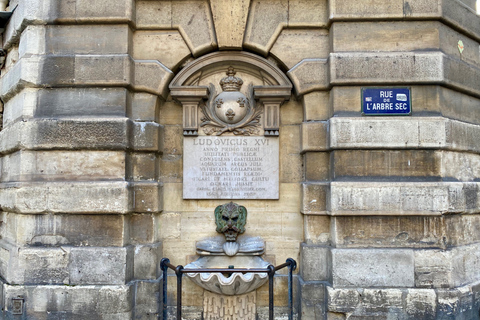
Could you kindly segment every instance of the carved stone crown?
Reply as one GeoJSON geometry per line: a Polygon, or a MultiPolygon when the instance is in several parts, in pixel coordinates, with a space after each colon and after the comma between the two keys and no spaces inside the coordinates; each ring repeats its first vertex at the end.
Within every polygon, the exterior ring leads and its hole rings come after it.
{"type": "Polygon", "coordinates": [[[236,72],[235,72],[234,68],[230,66],[228,69],[227,73],[227,77],[222,78],[221,82],[220,80],[220,84],[221,86],[223,91],[239,91],[242,85],[243,85],[243,81],[241,78],[235,77],[236,72]]]}

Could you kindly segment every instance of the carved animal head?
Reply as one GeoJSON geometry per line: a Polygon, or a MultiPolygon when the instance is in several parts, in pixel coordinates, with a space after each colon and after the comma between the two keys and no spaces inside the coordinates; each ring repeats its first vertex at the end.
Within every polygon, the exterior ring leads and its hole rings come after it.
{"type": "Polygon", "coordinates": [[[244,207],[232,202],[230,202],[222,205],[217,206],[214,212],[215,214],[216,225],[217,225],[216,231],[225,235],[227,241],[236,241],[238,234],[245,232],[245,227],[247,215],[247,209],[244,207]]]}

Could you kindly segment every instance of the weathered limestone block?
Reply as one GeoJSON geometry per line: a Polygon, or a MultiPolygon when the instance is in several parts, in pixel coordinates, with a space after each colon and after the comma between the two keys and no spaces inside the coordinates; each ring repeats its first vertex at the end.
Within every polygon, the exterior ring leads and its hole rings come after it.
{"type": "Polygon", "coordinates": [[[480,149],[480,141],[477,137],[480,132],[480,126],[457,121],[449,121],[446,125],[447,132],[448,134],[446,138],[447,145],[452,149],[457,150],[476,152],[477,153],[480,149]]]}
{"type": "Polygon", "coordinates": [[[159,221],[161,216],[156,214],[150,213],[145,214],[134,214],[128,217],[128,243],[132,245],[136,245],[151,244],[159,241],[164,238],[159,229],[160,227],[160,223],[159,221]]]}
{"type": "Polygon", "coordinates": [[[333,218],[334,227],[332,231],[332,240],[336,247],[341,248],[381,247],[440,248],[445,249],[455,246],[464,245],[478,242],[480,238],[480,232],[475,229],[475,225],[480,218],[476,215],[457,215],[453,216],[431,217],[399,217],[377,216],[353,217],[337,217],[333,218]]]}
{"type": "MultiPolygon", "coordinates": [[[[41,119],[25,122],[19,122],[5,130],[0,133],[0,140],[6,140],[4,137],[14,138],[10,133],[18,131],[18,141],[4,142],[19,145],[26,149],[78,149],[85,148],[89,149],[93,148],[98,149],[125,149],[128,145],[127,133],[128,131],[128,120],[125,118],[111,118],[97,119],[77,118],[76,120],[70,119],[69,120],[41,119]]],[[[11,150],[6,145],[1,151],[11,150]]]]}
{"type": "Polygon", "coordinates": [[[52,5],[51,14],[56,22],[83,23],[101,22],[116,23],[125,23],[133,21],[133,17],[135,16],[135,8],[134,1],[130,0],[108,0],[100,2],[93,0],[74,0],[72,1],[62,1],[55,6],[52,5]]]}
{"type": "Polygon", "coordinates": [[[158,315],[162,312],[160,303],[161,299],[162,291],[162,286],[161,281],[135,281],[135,292],[134,313],[136,319],[145,320],[154,320],[158,319],[158,315]]]}
{"type": "Polygon", "coordinates": [[[178,30],[157,30],[153,31],[147,30],[138,30],[133,35],[133,51],[132,55],[135,60],[157,60],[171,70],[175,70],[191,56],[190,50],[178,30]]]}
{"type": "Polygon", "coordinates": [[[2,158],[2,174],[0,178],[0,182],[17,182],[22,181],[27,182],[32,180],[39,181],[66,180],[83,181],[106,180],[125,180],[125,153],[114,151],[20,151],[15,153],[7,155],[2,158]]]}
{"type": "Polygon", "coordinates": [[[4,115],[4,123],[6,127],[17,121],[35,117],[38,118],[54,118],[84,116],[89,117],[94,116],[103,118],[106,117],[125,117],[128,104],[127,102],[128,92],[125,88],[69,88],[41,89],[27,88],[17,94],[5,104],[4,115]]]}
{"type": "Polygon", "coordinates": [[[157,95],[142,92],[138,92],[133,94],[131,104],[128,110],[127,114],[129,118],[135,121],[157,121],[158,114],[157,116],[160,100],[157,95]]]}
{"type": "Polygon", "coordinates": [[[27,87],[48,85],[55,86],[89,85],[94,86],[119,86],[126,87],[132,84],[136,90],[142,90],[161,95],[166,96],[168,84],[173,77],[173,73],[158,61],[134,61],[127,55],[67,55],[63,56],[53,55],[39,56],[24,57],[8,72],[2,78],[0,95],[6,101],[23,89],[27,87]]]}
{"type": "Polygon", "coordinates": [[[346,179],[371,178],[390,177],[393,179],[405,179],[428,180],[440,180],[444,167],[442,159],[442,153],[431,150],[337,150],[333,152],[333,163],[335,179],[339,180],[346,179]],[[355,161],[350,160],[355,159],[355,161]]]}
{"type": "Polygon", "coordinates": [[[428,52],[416,53],[408,52],[394,53],[381,52],[377,53],[332,53],[330,56],[330,70],[331,84],[339,84],[343,85],[361,82],[367,84],[374,84],[378,83],[385,84],[403,82],[415,83],[426,82],[437,84],[444,84],[451,87],[467,91],[476,95],[480,95],[480,86],[478,82],[480,78],[480,69],[472,65],[450,57],[440,52],[428,52]]]}
{"type": "Polygon", "coordinates": [[[304,166],[305,180],[310,181],[326,181],[330,179],[330,153],[326,152],[306,152],[304,155],[304,166]]]}
{"type": "Polygon", "coordinates": [[[301,127],[297,125],[282,126],[279,128],[282,133],[279,138],[279,142],[281,146],[279,158],[280,162],[280,182],[289,183],[303,181],[302,160],[300,153],[301,127]]]}
{"type": "Polygon", "coordinates": [[[30,248],[19,248],[15,251],[10,251],[10,267],[5,276],[6,281],[10,284],[70,284],[70,276],[68,266],[71,257],[69,248],[38,248],[32,247],[30,248]]]}
{"type": "Polygon", "coordinates": [[[341,1],[343,0],[334,0],[329,2],[330,15],[330,19],[335,20],[342,20],[357,19],[361,18],[365,19],[367,18],[371,19],[394,18],[404,18],[404,0],[397,0],[389,1],[388,3],[380,0],[375,0],[367,2],[360,2],[353,0],[341,1]]]}
{"type": "Polygon", "coordinates": [[[366,52],[360,53],[330,53],[330,83],[334,85],[337,84],[343,85],[360,83],[369,84],[381,83],[384,85],[391,83],[398,83],[399,81],[413,83],[423,82],[440,83],[447,80],[443,72],[444,55],[439,52],[421,52],[417,53],[407,52],[398,52],[393,53],[383,52],[372,53],[366,52]]]}
{"type": "Polygon", "coordinates": [[[163,127],[157,123],[153,122],[133,122],[133,127],[131,139],[131,146],[133,150],[138,151],[145,151],[162,152],[163,148],[162,138],[163,134],[163,127]]]}
{"type": "Polygon", "coordinates": [[[454,2],[446,0],[442,0],[441,3],[442,19],[456,28],[462,30],[463,32],[476,39],[477,41],[480,40],[480,27],[478,23],[478,15],[473,6],[463,5],[456,1],[454,2]]]}
{"type": "MultiPolygon", "coordinates": [[[[126,239],[125,228],[125,219],[124,215],[56,214],[32,215],[21,215],[14,213],[3,212],[1,220],[3,222],[4,230],[2,234],[3,239],[19,246],[58,246],[62,245],[73,246],[123,246],[130,240],[126,239]]],[[[149,233],[144,230],[143,233],[149,233]]]]}
{"type": "Polygon", "coordinates": [[[402,287],[414,287],[414,250],[398,249],[391,250],[385,249],[332,249],[332,282],[334,287],[402,287]]]}
{"type": "Polygon", "coordinates": [[[128,167],[128,171],[127,175],[128,179],[135,181],[146,181],[144,180],[152,181],[157,179],[158,175],[158,161],[156,153],[130,153],[129,155],[127,168],[128,167]]]}
{"type": "Polygon", "coordinates": [[[328,319],[346,319],[343,313],[348,313],[350,319],[386,319],[391,317],[403,319],[424,319],[432,320],[436,319],[436,294],[434,290],[418,289],[362,289],[358,288],[352,289],[340,289],[327,287],[328,299],[328,319]]]}
{"type": "Polygon", "coordinates": [[[310,244],[330,244],[331,239],[330,228],[330,217],[326,216],[305,215],[304,220],[304,237],[305,243],[310,244]]]}
{"type": "Polygon", "coordinates": [[[24,317],[34,319],[43,319],[47,313],[52,317],[62,317],[80,319],[118,319],[127,320],[132,318],[132,303],[133,291],[131,286],[122,285],[88,286],[60,286],[56,285],[24,286],[14,286],[5,284],[4,287],[6,306],[6,313],[7,319],[14,317],[12,314],[12,299],[22,295],[25,301],[25,308],[24,317]]]}
{"type": "Polygon", "coordinates": [[[148,181],[137,181],[132,184],[133,194],[134,212],[140,213],[151,212],[161,212],[163,209],[163,186],[161,183],[148,181]]]}
{"type": "MultiPolygon", "coordinates": [[[[345,148],[395,148],[399,149],[408,148],[442,148],[446,147],[448,138],[455,139],[462,139],[462,137],[457,135],[452,134],[446,129],[450,122],[443,118],[438,117],[406,118],[397,117],[381,118],[353,118],[339,117],[329,119],[330,129],[330,147],[334,149],[345,148]]],[[[458,127],[462,128],[466,126],[470,128],[467,124],[459,123],[458,127]]]]}
{"type": "Polygon", "coordinates": [[[440,215],[448,213],[456,213],[472,211],[475,212],[475,209],[470,209],[478,206],[478,199],[472,199],[469,195],[471,191],[469,188],[465,188],[466,184],[453,182],[430,183],[426,182],[419,183],[396,182],[337,182],[330,183],[330,214],[335,215],[396,215],[400,214],[405,215],[440,215]]]}
{"type": "Polygon", "coordinates": [[[136,23],[137,29],[177,29],[180,33],[191,51],[192,55],[196,57],[215,49],[217,45],[210,7],[207,1],[136,1],[136,23]]]}
{"type": "Polygon", "coordinates": [[[281,31],[288,23],[288,0],[269,0],[263,1],[252,2],[246,28],[244,42],[245,47],[259,52],[265,55],[267,55],[281,31]]]}
{"type": "Polygon", "coordinates": [[[395,217],[373,216],[367,216],[365,217],[338,217],[332,218],[334,222],[334,227],[332,231],[332,240],[337,248],[385,247],[409,247],[414,248],[431,247],[436,248],[441,247],[445,248],[446,245],[444,241],[451,236],[446,233],[445,218],[441,217],[395,217]]]}
{"type": "MultiPolygon", "coordinates": [[[[32,0],[30,1],[19,1],[17,6],[10,19],[3,33],[3,47],[7,49],[18,42],[22,33],[26,26],[31,25],[39,24],[41,25],[53,20],[51,13],[51,1],[37,0],[32,0]]],[[[9,2],[13,5],[13,0],[9,2]]]]}
{"type": "Polygon", "coordinates": [[[168,90],[168,85],[174,76],[172,72],[162,64],[157,61],[147,60],[145,61],[139,60],[135,61],[134,68],[134,80],[133,85],[136,90],[143,91],[159,95],[166,98],[168,90]]]}
{"type": "Polygon", "coordinates": [[[303,122],[301,126],[302,131],[302,135],[301,144],[302,144],[301,151],[302,153],[314,151],[325,151],[329,149],[328,128],[328,122],[321,121],[323,122],[303,122]]]}
{"type": "Polygon", "coordinates": [[[301,258],[300,275],[304,281],[330,281],[331,277],[331,248],[326,246],[309,245],[302,243],[301,248],[301,258]]]}
{"type": "MultiPolygon", "coordinates": [[[[391,21],[387,22],[335,22],[332,26],[332,52],[388,52],[392,51],[401,52],[424,50],[438,50],[443,52],[447,55],[477,66],[480,64],[480,57],[477,51],[478,42],[454,30],[440,22],[434,21],[424,21],[420,22],[406,21],[391,21]],[[463,43],[466,49],[460,52],[457,45],[460,39],[463,43]],[[378,41],[378,39],[383,39],[383,41],[378,41]]],[[[459,6],[457,1],[454,6],[459,6]]]]}
{"type": "MultiPolygon", "coordinates": [[[[32,91],[33,99],[36,98],[36,103],[34,113],[34,117],[51,117],[55,118],[60,117],[85,116],[108,117],[125,117],[127,106],[128,108],[128,91],[123,88],[57,88],[55,89],[41,89],[37,91],[32,91]]],[[[31,99],[29,96],[23,99],[31,99]]],[[[13,100],[18,99],[16,96],[13,100]]]]}
{"type": "Polygon", "coordinates": [[[450,250],[424,250],[415,252],[415,282],[417,287],[452,288],[461,286],[478,281],[479,255],[479,244],[470,245],[453,248],[450,250]]]}
{"type": "MultiPolygon", "coordinates": [[[[439,22],[430,21],[426,22],[397,21],[381,22],[359,22],[351,21],[349,22],[334,22],[331,27],[332,41],[332,52],[363,52],[361,51],[384,52],[394,51],[401,52],[419,50],[425,50],[440,49],[442,44],[440,40],[440,29],[447,28],[439,22]],[[378,39],[383,39],[383,41],[378,41],[378,39]]],[[[455,48],[458,41],[453,44],[448,43],[455,48]]],[[[390,5],[391,2],[383,5],[390,5]]],[[[365,3],[365,7],[368,7],[365,3]]],[[[375,10],[375,8],[370,9],[375,10]]]]}
{"type": "Polygon", "coordinates": [[[227,1],[223,0],[211,0],[210,5],[213,17],[213,21],[215,26],[216,36],[218,43],[219,50],[232,49],[241,49],[244,37],[245,28],[247,20],[250,5],[250,1],[246,0],[231,0],[227,1]]]}
{"type": "Polygon", "coordinates": [[[463,318],[466,319],[478,319],[478,309],[479,305],[478,298],[478,283],[475,287],[469,286],[461,287],[454,289],[440,289],[436,290],[438,298],[437,313],[437,317],[447,319],[463,318]],[[475,288],[475,294],[473,291],[475,288]]]}
{"type": "Polygon", "coordinates": [[[408,289],[407,294],[405,300],[406,304],[405,311],[409,316],[415,319],[436,319],[437,296],[435,290],[419,289],[408,289]]]}
{"type": "Polygon", "coordinates": [[[117,213],[122,214],[131,211],[131,203],[130,195],[128,191],[128,183],[124,182],[42,182],[39,183],[32,182],[28,183],[15,183],[1,184],[0,203],[3,209],[7,211],[28,214],[51,212],[58,213],[95,213],[99,214],[108,213],[117,213]],[[75,197],[71,196],[75,193],[75,197]]]}
{"type": "Polygon", "coordinates": [[[3,74],[0,80],[0,95],[5,104],[10,98],[11,98],[23,89],[27,87],[30,87],[37,83],[40,83],[39,72],[39,67],[41,62],[41,58],[37,57],[33,57],[28,59],[24,58],[19,60],[7,73],[3,74]]]}
{"type": "Polygon", "coordinates": [[[244,43],[245,47],[261,53],[267,55],[282,30],[287,27],[326,27],[327,23],[327,1],[299,0],[269,0],[267,1],[252,2],[246,28],[244,43]]]}
{"type": "Polygon", "coordinates": [[[128,283],[133,277],[134,267],[133,248],[129,247],[124,247],[116,248],[112,247],[108,248],[102,247],[72,247],[70,250],[70,261],[69,266],[70,284],[79,285],[101,284],[108,285],[119,285],[128,283]]]}
{"type": "Polygon", "coordinates": [[[93,55],[98,54],[129,54],[128,42],[130,36],[130,30],[127,24],[123,25],[58,25],[40,26],[36,25],[28,26],[23,32],[20,39],[19,54],[20,58],[26,55],[33,55],[54,54],[58,55],[75,54],[89,54],[93,55]],[[91,36],[95,33],[95,37],[91,36]]]}
{"type": "Polygon", "coordinates": [[[327,305],[328,311],[332,312],[341,313],[345,313],[354,311],[357,306],[360,302],[360,292],[354,289],[336,288],[330,286],[326,286],[328,296],[327,305]]]}
{"type": "Polygon", "coordinates": [[[330,183],[320,183],[302,183],[302,203],[301,212],[304,214],[321,214],[327,214],[328,207],[328,203],[330,196],[330,183]]]}
{"type": "Polygon", "coordinates": [[[328,23],[328,1],[322,0],[289,0],[288,17],[288,27],[326,27],[328,23]]]}
{"type": "Polygon", "coordinates": [[[161,242],[157,243],[144,245],[136,245],[134,251],[134,272],[133,279],[145,279],[154,280],[158,278],[162,275],[162,271],[160,268],[160,261],[163,257],[163,247],[161,242]]]}
{"type": "Polygon", "coordinates": [[[326,311],[326,291],[325,284],[321,282],[317,281],[305,281],[300,280],[299,286],[300,296],[300,307],[299,314],[301,314],[301,319],[306,320],[313,320],[324,319],[326,311]]]}
{"type": "Polygon", "coordinates": [[[304,59],[287,72],[293,84],[297,95],[303,95],[318,90],[326,90],[329,86],[330,81],[329,70],[329,60],[325,59],[304,59]]]}
{"type": "Polygon", "coordinates": [[[330,97],[330,91],[315,91],[310,93],[304,94],[302,97],[304,116],[304,121],[326,121],[331,117],[332,113],[330,97]]]}
{"type": "Polygon", "coordinates": [[[323,29],[283,29],[277,39],[270,51],[270,53],[274,56],[289,69],[293,68],[298,63],[302,60],[308,58],[316,58],[327,59],[330,51],[329,44],[329,34],[327,30],[323,29]]]}

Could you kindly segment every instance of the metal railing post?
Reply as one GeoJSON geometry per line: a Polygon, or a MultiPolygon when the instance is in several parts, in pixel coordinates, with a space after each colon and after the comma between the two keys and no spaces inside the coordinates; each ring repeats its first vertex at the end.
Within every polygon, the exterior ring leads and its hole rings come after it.
{"type": "Polygon", "coordinates": [[[288,268],[288,300],[289,316],[289,320],[293,320],[293,272],[296,268],[296,263],[294,259],[288,258],[285,262],[289,263],[288,268]]]}
{"type": "Polygon", "coordinates": [[[177,319],[181,320],[182,318],[182,278],[183,274],[182,271],[184,267],[180,265],[178,266],[177,266],[175,270],[177,277],[177,319]]]}
{"type": "Polygon", "coordinates": [[[163,272],[163,283],[162,287],[163,291],[162,302],[162,320],[167,320],[167,272],[168,268],[167,263],[170,263],[170,260],[167,258],[162,258],[160,265],[161,269],[163,272]]]}

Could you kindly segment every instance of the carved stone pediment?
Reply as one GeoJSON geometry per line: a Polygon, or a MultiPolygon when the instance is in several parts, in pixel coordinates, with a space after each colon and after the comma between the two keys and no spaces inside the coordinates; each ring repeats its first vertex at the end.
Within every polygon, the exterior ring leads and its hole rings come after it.
{"type": "Polygon", "coordinates": [[[183,105],[184,111],[183,123],[185,136],[234,134],[232,135],[256,135],[279,136],[280,113],[279,109],[281,104],[290,97],[292,86],[288,78],[274,65],[268,61],[253,54],[242,52],[217,52],[205,56],[194,61],[182,69],[170,84],[171,96],[183,105]]]}

